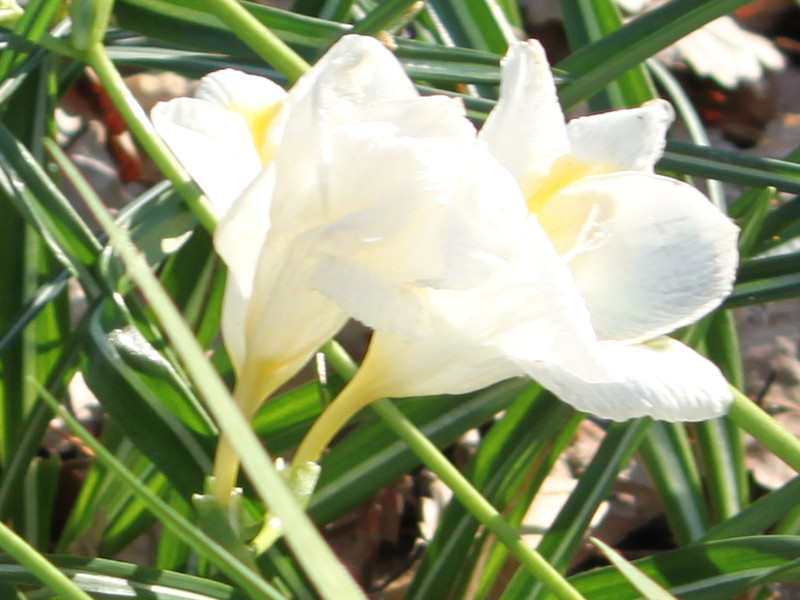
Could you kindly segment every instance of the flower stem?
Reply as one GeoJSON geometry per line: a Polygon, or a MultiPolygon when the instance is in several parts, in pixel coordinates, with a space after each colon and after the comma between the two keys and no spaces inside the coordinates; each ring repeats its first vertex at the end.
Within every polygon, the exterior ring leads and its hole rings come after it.
{"type": "Polygon", "coordinates": [[[0,521],[0,547],[60,597],[66,600],[91,600],[90,596],[76,585],[72,580],[3,523],[0,521]]]}
{"type": "MultiPolygon", "coordinates": [[[[563,600],[582,600],[583,596],[549,563],[534,549],[529,546],[519,537],[518,533],[423,433],[388,399],[379,399],[368,404],[392,430],[405,442],[427,467],[437,475],[453,492],[455,496],[475,518],[497,537],[522,564],[557,597],[563,600]]],[[[324,349],[327,357],[344,378],[352,377],[358,367],[336,342],[329,342],[324,349]]],[[[330,440],[336,432],[326,425],[325,433],[330,440]]],[[[326,413],[338,403],[336,398],[326,413]]],[[[355,402],[348,400],[347,404],[355,407],[355,402]]],[[[331,418],[328,424],[335,419],[331,418]]]]}
{"type": "Polygon", "coordinates": [[[749,433],[766,448],[800,474],[800,440],[784,428],[767,413],[736,388],[732,388],[734,401],[729,410],[728,417],[741,428],[749,433]]]}
{"type": "Polygon", "coordinates": [[[237,482],[240,465],[240,458],[234,449],[228,436],[222,431],[219,438],[216,449],[212,473],[213,479],[212,490],[212,494],[219,504],[223,506],[227,506],[229,502],[231,493],[235,487],[237,482]]]}
{"type": "Polygon", "coordinates": [[[216,225],[217,218],[209,202],[197,187],[171,152],[155,131],[145,112],[125,84],[121,76],[101,44],[94,44],[83,53],[82,59],[94,69],[113,102],[137,140],[159,167],[164,175],[172,182],[176,190],[186,202],[203,227],[212,233],[216,225]]]}
{"type": "Polygon", "coordinates": [[[268,63],[272,65],[292,82],[296,80],[309,69],[310,65],[248,11],[236,0],[203,0],[202,4],[206,7],[205,11],[217,18],[225,24],[243,41],[255,52],[268,63]]]}
{"type": "MultiPolygon", "coordinates": [[[[231,439],[222,431],[218,440],[212,472],[213,479],[212,494],[217,501],[223,506],[227,506],[237,482],[241,460],[234,448],[231,439]]],[[[269,397],[284,381],[271,379],[266,384],[256,385],[256,381],[248,371],[240,374],[234,390],[233,397],[242,414],[250,421],[264,400],[269,397]]]]}
{"type": "Polygon", "coordinates": [[[338,432],[362,409],[375,399],[375,394],[370,392],[370,385],[361,385],[362,379],[357,377],[352,379],[342,391],[315,421],[300,443],[293,459],[293,464],[317,463],[325,449],[330,443],[338,432]]]}

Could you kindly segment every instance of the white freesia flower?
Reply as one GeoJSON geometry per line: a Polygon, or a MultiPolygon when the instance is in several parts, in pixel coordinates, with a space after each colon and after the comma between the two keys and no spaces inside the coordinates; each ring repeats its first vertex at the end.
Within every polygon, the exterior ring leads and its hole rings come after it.
{"type": "Polygon", "coordinates": [[[516,184],[483,145],[476,144],[476,133],[459,101],[443,97],[420,97],[394,56],[373,38],[346,36],[282,97],[262,82],[230,70],[214,74],[200,85],[202,99],[169,103],[154,114],[157,126],[193,174],[199,168],[224,193],[225,175],[215,165],[243,163],[233,174],[253,181],[219,222],[214,245],[229,269],[222,318],[223,336],[238,377],[236,394],[246,413],[251,413],[263,399],[298,370],[318,348],[352,316],[377,329],[414,337],[430,327],[425,298],[428,289],[466,289],[488,277],[496,264],[518,254],[506,231],[521,206],[501,186],[516,190],[516,184]],[[219,139],[229,140],[213,157],[200,156],[216,147],[219,139]],[[192,114],[203,117],[199,126],[192,114]],[[256,126],[266,124],[266,133],[256,126]]]}
{"type": "Polygon", "coordinates": [[[665,132],[672,119],[672,108],[662,100],[651,101],[639,108],[583,117],[565,125],[544,51],[535,40],[513,46],[504,64],[501,98],[481,132],[481,138],[519,182],[531,213],[537,216],[581,293],[597,340],[591,347],[565,348],[560,362],[530,362],[524,366],[529,374],[577,408],[617,420],[647,415],[664,420],[697,420],[722,415],[732,399],[727,383],[714,365],[685,346],[661,336],[697,320],[715,308],[731,290],[737,263],[737,227],[690,185],[652,173],[663,149],[665,132]],[[572,352],[594,358],[578,363],[569,359],[572,352]]]}
{"type": "MultiPolygon", "coordinates": [[[[464,392],[525,372],[578,409],[618,421],[646,415],[665,420],[698,420],[723,415],[732,397],[726,380],[711,362],[677,341],[661,337],[708,314],[730,292],[737,263],[737,227],[692,186],[653,173],[654,164],[661,155],[673,113],[668,103],[657,99],[639,108],[579,118],[566,125],[547,60],[537,41],[514,45],[504,63],[500,99],[478,138],[505,165],[518,184],[513,188],[499,177],[503,192],[519,206],[516,225],[508,225],[508,238],[520,254],[498,265],[493,275],[470,290],[425,290],[431,328],[417,337],[377,331],[361,369],[330,410],[345,415],[364,403],[364,398],[464,392]]],[[[301,457],[314,455],[310,448],[324,445],[314,439],[301,447],[301,457]]]]}

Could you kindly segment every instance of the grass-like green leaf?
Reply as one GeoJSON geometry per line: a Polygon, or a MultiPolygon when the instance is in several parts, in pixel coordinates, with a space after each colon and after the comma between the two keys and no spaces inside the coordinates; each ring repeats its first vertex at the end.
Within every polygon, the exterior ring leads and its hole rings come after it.
{"type": "Polygon", "coordinates": [[[561,91],[560,96],[567,109],[592,96],[609,83],[667,46],[708,22],[745,4],[750,0],[675,0],[649,12],[614,32],[582,48],[556,66],[578,77],[561,91]]]}
{"type": "Polygon", "coordinates": [[[675,596],[665,590],[648,576],[643,573],[612,548],[600,540],[592,537],[592,542],[598,547],[603,554],[622,575],[641,593],[643,597],[649,600],[676,600],[675,596]]]}
{"type": "Polygon", "coordinates": [[[709,525],[709,517],[705,503],[699,471],[683,424],[671,424],[656,422],[650,426],[649,435],[640,443],[640,452],[644,463],[660,497],[665,513],[678,543],[683,544],[699,539],[704,535],[709,525]]]}
{"type": "MultiPolygon", "coordinates": [[[[591,520],[600,504],[606,499],[620,471],[627,463],[638,447],[651,425],[648,420],[639,420],[624,424],[612,424],[600,447],[580,479],[577,486],[543,537],[538,549],[543,556],[560,571],[566,571],[573,556],[585,539],[591,520]]],[[[504,591],[502,600],[523,599],[537,600],[547,596],[547,589],[522,570],[518,570],[511,582],[504,591]]]]}
{"type": "MultiPolygon", "coordinates": [[[[249,597],[235,588],[209,579],[144,567],[128,563],[103,559],[74,556],[64,556],[54,555],[47,557],[79,587],[97,598],[112,598],[116,597],[135,598],[150,600],[185,600],[189,598],[196,600],[245,600],[249,597]]],[[[30,573],[20,566],[14,564],[6,557],[0,557],[0,581],[29,585],[37,583],[30,573]]]]}
{"type": "MultiPolygon", "coordinates": [[[[534,388],[520,395],[509,408],[504,418],[494,424],[481,445],[481,449],[469,465],[467,473],[471,481],[482,494],[500,510],[507,511],[510,502],[517,501],[525,488],[538,489],[564,443],[571,438],[579,419],[570,419],[573,411],[551,395],[534,388]]],[[[470,578],[476,575],[476,560],[483,543],[478,537],[479,524],[463,506],[453,501],[442,516],[435,538],[426,551],[407,596],[408,600],[441,597],[462,592],[470,578]]]]}
{"type": "MultiPolygon", "coordinates": [[[[750,589],[755,581],[794,560],[800,551],[800,537],[790,536],[759,536],[741,538],[690,546],[633,562],[637,568],[673,594],[684,600],[725,600],[736,597],[750,589]]],[[[573,577],[569,579],[583,595],[594,600],[639,600],[643,596],[629,584],[625,577],[613,568],[603,568],[573,577]]],[[[784,581],[800,581],[800,570],[794,565],[791,571],[774,574],[775,578],[784,581]]]]}

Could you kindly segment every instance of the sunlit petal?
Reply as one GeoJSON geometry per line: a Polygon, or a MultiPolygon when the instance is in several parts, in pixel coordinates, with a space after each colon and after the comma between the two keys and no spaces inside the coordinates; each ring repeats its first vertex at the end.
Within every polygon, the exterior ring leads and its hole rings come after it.
{"type": "Polygon", "coordinates": [[[592,172],[597,173],[626,170],[643,171],[651,171],[663,152],[666,132],[674,119],[674,111],[669,103],[659,98],[648,102],[637,108],[613,111],[574,119],[568,123],[567,128],[573,156],[583,163],[592,164],[592,172]]]}
{"type": "Polygon", "coordinates": [[[553,363],[530,365],[529,374],[559,397],[579,410],[617,421],[647,416],[664,421],[696,421],[718,417],[724,415],[733,398],[726,379],[715,365],[688,347],[672,339],[662,338],[648,345],[627,345],[614,342],[603,342],[598,347],[597,366],[602,369],[593,379],[584,377],[580,370],[570,370],[553,363]]]}
{"type": "Polygon", "coordinates": [[[244,190],[261,170],[261,162],[246,120],[242,115],[228,110],[216,104],[193,98],[181,98],[155,105],[151,115],[154,126],[210,200],[219,216],[223,215],[234,201],[244,190]]]}
{"type": "Polygon", "coordinates": [[[524,194],[528,196],[558,157],[569,153],[570,148],[563,114],[556,92],[555,84],[542,46],[535,40],[512,45],[502,64],[502,78],[499,101],[489,115],[480,133],[480,139],[488,143],[492,152],[512,173],[520,184],[524,194]]]}
{"type": "Polygon", "coordinates": [[[595,340],[588,314],[579,293],[562,261],[553,250],[535,219],[531,219],[520,229],[508,231],[509,236],[524,235],[527,243],[519,245],[520,253],[515,260],[498,266],[493,276],[470,290],[440,290],[428,288],[420,292],[419,301],[425,303],[429,317],[429,328],[417,337],[401,336],[383,331],[376,333],[362,367],[373,381],[370,387],[387,396],[405,396],[468,392],[507,378],[524,374],[524,365],[541,362],[567,362],[581,364],[590,359],[595,340]]]}
{"type": "Polygon", "coordinates": [[[542,216],[543,222],[557,224],[564,217],[578,214],[587,215],[589,222],[582,225],[580,235],[568,253],[569,266],[588,306],[598,338],[639,342],[658,336],[695,321],[717,307],[731,290],[738,259],[736,244],[738,229],[696,189],[679,181],[656,175],[628,172],[584,179],[566,188],[550,202],[542,216]]]}

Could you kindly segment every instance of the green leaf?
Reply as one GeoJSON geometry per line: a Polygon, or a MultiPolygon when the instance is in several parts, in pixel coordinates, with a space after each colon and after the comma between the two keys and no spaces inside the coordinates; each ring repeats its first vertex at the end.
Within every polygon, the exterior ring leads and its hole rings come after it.
{"type": "MultiPolygon", "coordinates": [[[[370,497],[379,489],[420,464],[419,460],[402,441],[394,441],[387,426],[374,418],[363,423],[332,448],[321,461],[322,471],[320,480],[308,510],[319,523],[329,522],[370,497]]],[[[496,413],[506,408],[524,389],[527,383],[520,381],[509,381],[468,396],[446,396],[439,398],[422,398],[399,403],[401,410],[420,427],[437,446],[445,447],[458,439],[464,432],[490,421],[496,413]]]]}
{"type": "MultiPolygon", "coordinates": [[[[184,600],[188,598],[199,600],[245,600],[249,597],[229,585],[207,579],[110,560],[75,556],[61,556],[56,555],[47,557],[82,589],[99,597],[115,597],[138,598],[150,600],[184,600]]],[[[31,585],[39,583],[23,568],[12,563],[7,556],[0,556],[0,581],[31,585]]]]}
{"type": "Polygon", "coordinates": [[[665,513],[679,544],[685,544],[703,537],[709,525],[709,520],[698,470],[684,424],[655,422],[651,425],[649,435],[641,442],[640,450],[643,461],[660,497],[665,513]]]}
{"type": "MultiPolygon", "coordinates": [[[[572,436],[580,419],[571,418],[575,411],[548,393],[542,393],[538,386],[531,386],[517,397],[509,407],[505,416],[491,427],[478,453],[468,466],[467,474],[475,487],[500,511],[506,511],[523,490],[530,489],[532,493],[538,489],[564,445],[572,436]]],[[[407,595],[408,600],[443,597],[460,592],[477,568],[477,555],[483,544],[476,539],[481,525],[459,502],[451,502],[442,516],[434,539],[426,550],[407,595]]]]}
{"type": "Polygon", "coordinates": [[[103,303],[94,309],[88,332],[87,358],[83,370],[87,382],[106,410],[124,425],[126,433],[133,441],[168,477],[174,486],[187,496],[201,489],[204,475],[211,470],[210,447],[211,437],[201,441],[202,429],[192,432],[192,428],[207,427],[193,407],[197,399],[187,400],[187,388],[176,376],[169,363],[149,343],[133,324],[125,321],[113,304],[103,303]]]}
{"type": "MultiPolygon", "coordinates": [[[[621,28],[623,23],[616,6],[612,0],[561,0],[561,10],[567,35],[572,49],[577,50],[600,40],[621,28]]],[[[641,64],[623,74],[600,94],[590,99],[591,110],[596,112],[610,109],[637,106],[657,95],[647,72],[641,64]]]]}
{"type": "Polygon", "coordinates": [[[579,77],[560,91],[561,100],[567,109],[595,94],[607,84],[653,55],[660,50],[717,17],[722,16],[745,4],[751,0],[675,0],[659,7],[638,18],[612,33],[582,48],[556,66],[579,77]]]}
{"type": "MultiPolygon", "coordinates": [[[[783,519],[797,509],[797,498],[800,493],[800,478],[796,477],[779,489],[772,491],[757,499],[737,514],[710,528],[702,539],[703,542],[722,540],[726,538],[754,535],[765,531],[774,524],[783,519]]],[[[780,530],[776,533],[790,533],[786,530],[780,530]]]]}
{"type": "MultiPolygon", "coordinates": [[[[757,579],[768,574],[794,560],[800,552],[800,537],[790,536],[757,536],[696,545],[663,553],[656,556],[634,561],[636,567],[663,587],[683,600],[725,600],[737,597],[752,588],[757,579]]],[[[602,568],[570,578],[571,583],[586,597],[595,600],[639,600],[642,594],[632,588],[624,576],[612,568],[602,568]]],[[[784,581],[800,581],[800,569],[794,566],[790,572],[775,573],[774,577],[784,581]]]]}
{"type": "MultiPolygon", "coordinates": [[[[620,472],[629,461],[651,426],[651,422],[645,418],[627,423],[616,423],[611,425],[601,445],[573,491],[540,542],[538,550],[555,568],[562,572],[566,571],[574,555],[584,541],[592,518],[600,505],[607,497],[620,472]]],[[[518,598],[539,599],[547,596],[547,589],[524,571],[518,570],[511,582],[504,591],[502,599],[507,600],[518,598]]]]}
{"type": "Polygon", "coordinates": [[[517,37],[506,15],[493,0],[465,0],[455,3],[445,0],[428,0],[428,9],[436,13],[436,18],[447,31],[449,37],[456,45],[500,54],[504,54],[509,44],[516,41],[517,37]]]}
{"type": "Polygon", "coordinates": [[[600,549],[603,554],[612,564],[643,596],[649,600],[676,600],[675,596],[665,590],[653,580],[643,573],[612,548],[597,538],[591,538],[591,541],[600,549]]]}

